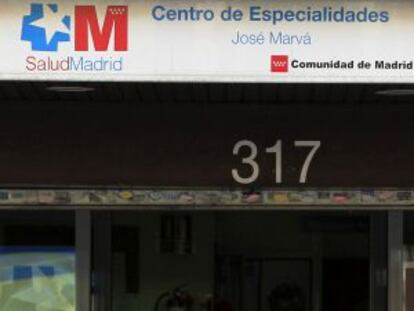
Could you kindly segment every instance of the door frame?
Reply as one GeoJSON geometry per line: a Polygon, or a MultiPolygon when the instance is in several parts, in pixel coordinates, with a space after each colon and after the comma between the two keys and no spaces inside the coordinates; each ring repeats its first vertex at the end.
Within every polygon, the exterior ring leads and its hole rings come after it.
{"type": "MultiPolygon", "coordinates": [[[[399,311],[404,310],[403,295],[404,297],[403,278],[403,211],[399,210],[392,210],[390,211],[373,213],[370,218],[370,311],[399,311]],[[384,248],[384,242],[387,244],[384,248]]],[[[109,311],[111,307],[105,303],[106,307],[98,309],[99,304],[92,290],[93,285],[92,276],[92,251],[95,250],[93,244],[93,231],[92,210],[87,210],[77,209],[75,218],[76,252],[76,309],[79,311],[109,311]]],[[[314,310],[320,311],[320,305],[316,299],[317,293],[315,292],[312,298],[314,310]]],[[[313,276],[313,291],[317,290],[314,286],[318,284],[318,279],[316,275],[313,276]]],[[[312,274],[320,270],[315,265],[312,274]]]]}

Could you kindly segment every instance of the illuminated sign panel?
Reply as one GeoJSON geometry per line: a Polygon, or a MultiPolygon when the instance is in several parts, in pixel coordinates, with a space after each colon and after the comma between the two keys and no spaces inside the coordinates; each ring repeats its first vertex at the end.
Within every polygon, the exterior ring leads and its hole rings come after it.
{"type": "Polygon", "coordinates": [[[0,14],[2,57],[9,61],[0,63],[0,79],[15,80],[41,79],[54,80],[187,81],[307,82],[414,82],[414,45],[411,38],[412,18],[414,11],[414,3],[410,1],[269,1],[201,1],[197,2],[144,0],[140,1],[55,1],[49,2],[15,1],[7,0],[0,14]]]}

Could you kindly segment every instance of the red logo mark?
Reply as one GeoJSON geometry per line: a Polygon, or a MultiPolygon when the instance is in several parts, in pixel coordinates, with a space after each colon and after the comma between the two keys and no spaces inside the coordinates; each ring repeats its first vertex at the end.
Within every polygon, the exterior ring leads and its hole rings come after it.
{"type": "Polygon", "coordinates": [[[108,5],[102,28],[99,23],[95,6],[86,5],[88,6],[75,6],[75,51],[89,51],[89,34],[91,35],[95,50],[98,51],[107,51],[112,34],[113,34],[114,44],[114,51],[128,51],[128,6],[109,6],[108,5]]]}
{"type": "Polygon", "coordinates": [[[289,59],[287,55],[272,55],[271,58],[271,72],[278,73],[287,73],[289,70],[289,59]]]}

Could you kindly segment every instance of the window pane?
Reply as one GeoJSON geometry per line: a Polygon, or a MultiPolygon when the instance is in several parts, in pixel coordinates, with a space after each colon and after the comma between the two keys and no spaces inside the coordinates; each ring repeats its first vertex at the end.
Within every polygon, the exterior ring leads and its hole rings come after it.
{"type": "Polygon", "coordinates": [[[8,311],[12,310],[25,311],[75,311],[75,258],[74,235],[74,219],[72,213],[20,212],[0,212],[0,311],[8,311]]]}

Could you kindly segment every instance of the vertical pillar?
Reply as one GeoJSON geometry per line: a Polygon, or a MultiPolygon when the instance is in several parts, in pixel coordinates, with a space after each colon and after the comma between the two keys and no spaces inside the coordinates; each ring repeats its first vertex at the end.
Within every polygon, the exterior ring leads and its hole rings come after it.
{"type": "Polygon", "coordinates": [[[312,297],[312,310],[318,311],[322,310],[322,302],[321,304],[322,296],[322,260],[323,260],[321,236],[315,232],[312,237],[313,247],[313,251],[312,264],[313,268],[312,275],[312,290],[313,288],[312,297]]]}
{"type": "Polygon", "coordinates": [[[76,211],[75,222],[75,234],[76,256],[76,311],[91,311],[91,293],[90,291],[91,287],[90,281],[91,277],[91,215],[90,211],[76,211]]]}
{"type": "Polygon", "coordinates": [[[370,311],[387,311],[387,276],[388,266],[387,268],[388,260],[388,229],[387,231],[388,226],[387,222],[388,218],[387,212],[377,212],[371,213],[370,220],[370,311]]]}
{"type": "Polygon", "coordinates": [[[112,308],[112,297],[111,274],[111,216],[110,212],[99,212],[94,214],[93,225],[93,249],[94,253],[93,260],[93,299],[94,311],[110,311],[112,308]]]}
{"type": "Polygon", "coordinates": [[[400,311],[404,310],[403,291],[403,219],[403,211],[389,211],[388,214],[388,311],[400,311]]]}

